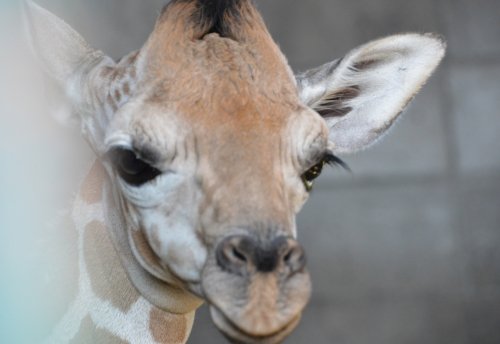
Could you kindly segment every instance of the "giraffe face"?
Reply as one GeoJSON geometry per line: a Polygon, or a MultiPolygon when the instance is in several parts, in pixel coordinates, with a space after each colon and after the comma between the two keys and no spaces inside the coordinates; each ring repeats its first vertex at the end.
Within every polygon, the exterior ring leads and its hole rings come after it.
{"type": "MultiPolygon", "coordinates": [[[[187,289],[211,304],[214,321],[226,333],[239,336],[281,338],[295,327],[310,295],[310,281],[305,265],[305,253],[296,240],[295,216],[308,197],[308,190],[302,178],[305,172],[322,160],[328,151],[328,129],[320,116],[300,103],[294,80],[289,78],[289,99],[268,99],[259,86],[245,85],[257,99],[240,92],[237,101],[194,107],[186,99],[193,99],[200,90],[188,89],[184,95],[172,99],[167,96],[157,97],[158,89],[151,95],[132,100],[118,111],[111,122],[105,138],[105,160],[120,202],[134,255],[143,268],[161,280],[187,289]]],[[[228,92],[227,84],[214,78],[213,84],[205,85],[199,104],[228,92]]],[[[174,88],[179,79],[164,83],[174,88]]]]}
{"type": "Polygon", "coordinates": [[[208,302],[214,322],[221,331],[235,342],[272,344],[282,341],[295,327],[309,298],[311,287],[303,250],[296,239],[295,216],[307,199],[311,184],[325,163],[341,163],[335,154],[352,153],[366,148],[384,134],[438,65],[444,54],[444,42],[431,35],[408,34],[392,36],[363,45],[337,60],[295,77],[267,30],[259,14],[249,0],[219,1],[173,0],[162,13],[152,34],[142,49],[117,63],[87,45],[79,35],[60,19],[33,4],[29,8],[33,37],[48,71],[65,87],[79,112],[83,133],[105,165],[112,183],[114,199],[122,224],[111,228],[113,238],[126,235],[127,240],[120,240],[118,253],[123,255],[129,278],[147,299],[161,308],[173,312],[180,311],[162,303],[161,283],[176,287],[168,291],[187,304],[181,289],[208,302]]]}

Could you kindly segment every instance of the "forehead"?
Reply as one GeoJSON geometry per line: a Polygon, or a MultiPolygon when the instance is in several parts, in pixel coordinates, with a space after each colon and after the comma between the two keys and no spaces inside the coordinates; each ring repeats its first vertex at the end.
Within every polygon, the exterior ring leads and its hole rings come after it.
{"type": "Polygon", "coordinates": [[[297,109],[299,101],[294,77],[284,57],[280,54],[272,54],[215,34],[209,34],[201,40],[190,40],[182,41],[175,51],[165,51],[161,54],[156,53],[146,56],[145,84],[151,85],[147,102],[154,103],[158,106],[167,106],[184,116],[198,118],[202,115],[231,115],[238,114],[242,117],[246,112],[250,117],[254,113],[261,114],[272,111],[277,116],[283,116],[297,109]]]}
{"type": "Polygon", "coordinates": [[[209,34],[201,40],[189,40],[181,41],[177,49],[160,52],[156,49],[142,57],[145,71],[140,93],[140,100],[134,102],[125,110],[126,116],[122,116],[120,127],[132,135],[133,141],[144,141],[154,146],[168,146],[184,136],[194,137],[207,148],[214,145],[222,151],[225,146],[231,153],[257,150],[269,153],[279,147],[281,138],[288,134],[290,120],[299,118],[302,127],[317,135],[322,131],[321,122],[315,119],[300,103],[294,77],[284,57],[275,51],[269,53],[215,34],[209,34]]]}
{"type": "Polygon", "coordinates": [[[281,55],[261,56],[265,53],[254,51],[252,47],[211,33],[202,40],[182,42],[183,46],[176,50],[145,57],[145,69],[144,92],[141,103],[146,107],[154,109],[134,118],[135,125],[147,126],[147,122],[157,122],[164,113],[174,114],[177,118],[190,125],[191,130],[201,130],[221,135],[239,132],[253,133],[259,135],[268,131],[278,132],[285,126],[289,117],[301,111],[295,80],[285,59],[281,55]]]}

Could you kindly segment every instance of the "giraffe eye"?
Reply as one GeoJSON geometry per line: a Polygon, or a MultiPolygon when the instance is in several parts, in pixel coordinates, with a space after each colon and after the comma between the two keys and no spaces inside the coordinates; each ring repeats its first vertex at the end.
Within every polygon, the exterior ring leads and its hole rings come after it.
{"type": "Polygon", "coordinates": [[[161,172],[143,160],[139,158],[134,151],[123,148],[114,148],[109,154],[110,160],[120,176],[124,181],[133,186],[140,186],[156,178],[161,172]]]}
{"type": "Polygon", "coordinates": [[[319,177],[321,173],[326,162],[324,160],[322,161],[311,168],[302,175],[302,180],[307,191],[311,191],[312,189],[314,180],[319,177]]]}
{"type": "Polygon", "coordinates": [[[312,189],[314,180],[319,177],[325,165],[334,166],[339,166],[345,170],[351,172],[350,168],[346,163],[336,156],[330,153],[326,153],[320,162],[312,167],[303,174],[301,178],[307,191],[310,192],[312,189]]]}

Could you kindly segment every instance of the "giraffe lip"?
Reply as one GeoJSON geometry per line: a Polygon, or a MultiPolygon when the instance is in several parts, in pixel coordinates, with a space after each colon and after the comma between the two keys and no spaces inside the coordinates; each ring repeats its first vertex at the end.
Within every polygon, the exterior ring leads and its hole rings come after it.
{"type": "Polygon", "coordinates": [[[187,289],[193,294],[202,299],[206,299],[206,297],[204,294],[203,289],[200,282],[187,282],[187,289]]]}
{"type": "Polygon", "coordinates": [[[210,304],[210,313],[213,321],[219,330],[226,336],[231,339],[246,342],[250,344],[255,343],[259,343],[272,344],[281,342],[285,337],[289,335],[299,322],[301,318],[301,314],[299,314],[288,323],[275,331],[264,335],[258,334],[253,334],[243,329],[226,316],[224,314],[221,310],[212,304],[210,304]]]}

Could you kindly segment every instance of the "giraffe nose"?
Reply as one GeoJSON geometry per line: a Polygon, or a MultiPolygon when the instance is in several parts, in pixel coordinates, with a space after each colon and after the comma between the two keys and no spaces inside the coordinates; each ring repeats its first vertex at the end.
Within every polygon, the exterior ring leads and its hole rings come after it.
{"type": "Polygon", "coordinates": [[[282,236],[266,242],[260,242],[249,236],[241,235],[236,235],[225,239],[216,247],[216,257],[218,265],[223,269],[232,273],[243,275],[253,272],[269,273],[278,271],[287,275],[291,275],[304,269],[306,262],[305,253],[302,247],[296,240],[282,236]]]}

